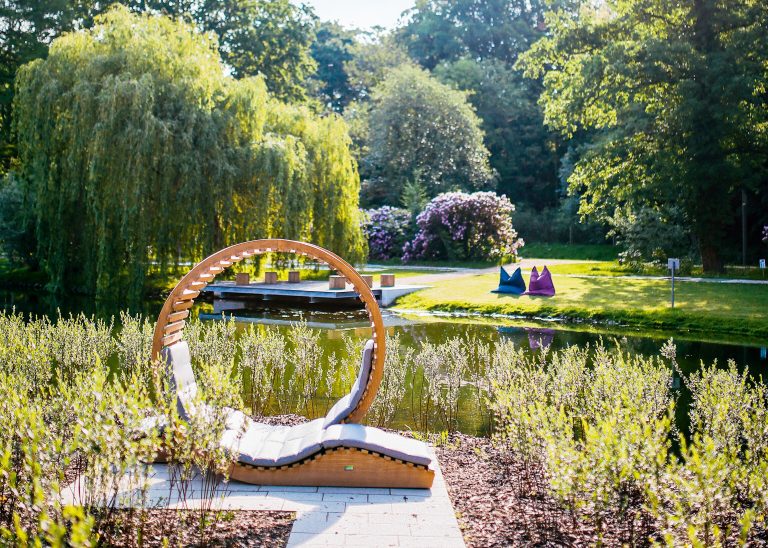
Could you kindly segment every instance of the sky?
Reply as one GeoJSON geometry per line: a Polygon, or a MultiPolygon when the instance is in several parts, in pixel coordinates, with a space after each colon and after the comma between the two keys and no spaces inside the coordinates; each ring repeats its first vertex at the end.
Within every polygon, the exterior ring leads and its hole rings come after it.
{"type": "Polygon", "coordinates": [[[302,2],[313,7],[316,14],[322,20],[338,21],[342,26],[366,29],[377,25],[387,28],[393,28],[397,23],[401,13],[413,6],[415,0],[302,0],[302,2]]]}

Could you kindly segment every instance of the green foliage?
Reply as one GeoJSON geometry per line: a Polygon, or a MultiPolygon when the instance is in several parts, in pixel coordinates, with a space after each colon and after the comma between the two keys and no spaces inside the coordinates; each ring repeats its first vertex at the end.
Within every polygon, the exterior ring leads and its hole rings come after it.
{"type": "Polygon", "coordinates": [[[21,163],[20,175],[37,244],[37,254],[55,289],[71,288],[107,297],[121,291],[137,298],[148,273],[157,268],[162,275],[181,260],[197,260],[214,250],[238,241],[262,237],[285,237],[312,241],[356,261],[365,253],[357,205],[359,182],[344,122],[335,116],[316,118],[304,107],[281,104],[270,97],[261,78],[235,80],[226,76],[213,39],[198,34],[191,26],[162,17],[138,16],[117,8],[98,18],[93,29],[66,35],[54,41],[48,59],[28,64],[19,71],[15,112],[21,163]]]}
{"type": "Polygon", "coordinates": [[[672,450],[674,401],[670,389],[672,368],[676,366],[674,345],[668,344],[661,351],[672,363],[668,364],[658,358],[631,357],[599,346],[592,351],[574,348],[530,358],[520,350],[507,352],[502,361],[493,360],[493,406],[498,424],[496,440],[533,471],[542,466],[549,490],[575,517],[591,527],[600,544],[610,523],[621,524],[621,543],[642,544],[649,540],[670,545],[714,546],[729,543],[744,545],[765,529],[765,472],[768,468],[766,427],[768,414],[765,386],[738,372],[732,363],[726,370],[706,365],[687,380],[694,399],[691,409],[691,440],[680,437],[680,457],[672,450]]]}
{"type": "MultiPolygon", "coordinates": [[[[607,244],[551,244],[531,243],[526,236],[526,246],[521,250],[521,254],[527,258],[558,259],[564,259],[586,261],[616,261],[618,254],[618,248],[607,244]]],[[[598,271],[594,264],[587,263],[587,271],[591,272],[598,271]]],[[[518,212],[516,216],[515,224],[519,227],[519,221],[520,213],[518,212]]],[[[606,265],[606,269],[610,274],[610,265],[606,265]]]]}
{"type": "Polygon", "coordinates": [[[569,179],[571,191],[582,193],[581,212],[608,217],[616,207],[680,207],[697,238],[705,271],[721,271],[725,232],[735,219],[732,205],[744,188],[757,190],[767,177],[763,152],[768,136],[766,129],[765,63],[768,58],[768,37],[764,31],[768,22],[768,5],[759,1],[687,0],[679,3],[662,0],[614,0],[594,6],[584,2],[580,9],[560,8],[546,15],[550,35],[535,44],[520,61],[530,77],[543,77],[544,91],[541,98],[547,123],[567,137],[580,136],[585,144],[578,150],[575,168],[569,179]]]}
{"type": "MultiPolygon", "coordinates": [[[[515,218],[515,225],[520,233],[527,243],[550,243],[555,245],[592,244],[601,244],[605,243],[607,230],[601,223],[589,218],[580,218],[578,214],[578,197],[573,196],[562,199],[557,207],[549,207],[539,210],[523,205],[518,207],[515,218]]],[[[550,256],[550,258],[580,258],[578,257],[560,257],[550,256]]],[[[615,258],[615,252],[611,258],[615,258]]]]}
{"type": "MultiPolygon", "coordinates": [[[[224,423],[215,419],[224,403],[219,395],[242,388],[230,381],[230,375],[213,368],[206,370],[204,397],[212,412],[187,422],[180,420],[166,384],[165,369],[149,359],[152,327],[146,320],[122,314],[122,329],[113,335],[111,325],[81,316],[56,320],[38,319],[25,322],[20,315],[0,314],[0,357],[4,366],[0,371],[0,420],[4,426],[0,434],[0,545],[94,546],[115,544],[115,537],[140,545],[147,517],[143,515],[151,469],[143,464],[153,461],[161,445],[172,458],[170,490],[162,508],[173,502],[180,511],[188,510],[184,480],[202,472],[204,492],[194,494],[199,504],[196,539],[202,546],[219,516],[211,511],[231,456],[218,447],[224,423]],[[162,430],[151,426],[165,424],[162,430]]],[[[175,545],[183,533],[179,526],[187,521],[183,513],[169,512],[162,531],[152,531],[175,545]]]]}
{"type": "MultiPolygon", "coordinates": [[[[297,5],[288,0],[231,0],[224,2],[217,0],[204,0],[188,12],[201,30],[215,33],[219,41],[222,58],[238,79],[247,76],[263,75],[270,93],[284,101],[306,100],[306,85],[308,79],[318,66],[310,51],[315,37],[314,15],[307,5],[297,5]]],[[[163,0],[159,3],[165,11],[169,5],[176,5],[175,1],[163,0]]]]}
{"type": "Polygon", "coordinates": [[[429,202],[429,198],[427,194],[426,190],[417,173],[414,179],[405,183],[403,187],[403,192],[401,198],[401,202],[404,209],[408,210],[411,216],[412,223],[415,223],[418,215],[426,206],[429,202]]]}
{"type": "Polygon", "coordinates": [[[547,2],[540,0],[486,0],[479,2],[472,0],[419,0],[409,14],[411,19],[399,32],[400,38],[411,54],[422,66],[431,69],[446,60],[451,61],[463,57],[478,59],[496,59],[513,64],[519,54],[527,50],[542,33],[542,17],[547,2]]]}
{"type": "Polygon", "coordinates": [[[356,101],[362,101],[370,99],[374,89],[386,79],[391,71],[404,66],[415,66],[407,51],[399,44],[394,35],[374,31],[362,40],[358,40],[351,49],[352,58],[345,63],[344,67],[349,76],[349,81],[353,91],[356,101]]]}
{"type": "Polygon", "coordinates": [[[345,65],[353,59],[352,51],[355,46],[355,33],[345,29],[335,22],[322,22],[317,25],[315,41],[311,45],[312,56],[318,66],[314,78],[317,89],[315,93],[327,109],[337,112],[343,112],[344,108],[356,97],[350,83],[350,78],[345,65]]]}
{"type": "Polygon", "coordinates": [[[10,172],[0,179],[0,248],[13,263],[36,263],[33,255],[35,244],[32,236],[32,229],[29,225],[29,220],[25,214],[25,210],[32,205],[25,203],[25,196],[22,185],[14,173],[10,172]]]}
{"type": "Polygon", "coordinates": [[[369,125],[369,153],[365,161],[371,178],[366,183],[364,193],[368,201],[374,203],[384,201],[395,203],[399,200],[406,182],[419,178],[430,196],[455,188],[471,190],[485,188],[492,184],[494,175],[488,163],[488,152],[485,148],[479,120],[467,102],[466,94],[452,89],[440,83],[422,70],[410,67],[402,67],[394,71],[375,89],[369,125]]]}
{"type": "Polygon", "coordinates": [[[635,265],[650,262],[660,265],[666,265],[668,257],[685,257],[691,264],[692,236],[686,229],[683,212],[676,206],[662,206],[657,208],[641,207],[636,213],[625,208],[617,208],[611,220],[612,229],[611,233],[616,236],[617,243],[625,249],[620,255],[620,260],[624,263],[635,265]]]}
{"type": "Polygon", "coordinates": [[[521,73],[502,61],[495,59],[480,61],[470,58],[463,58],[453,62],[443,63],[435,68],[434,75],[442,81],[469,93],[469,99],[481,120],[491,165],[498,173],[497,191],[507,195],[516,203],[522,201],[537,209],[556,204],[559,183],[557,175],[558,157],[554,139],[543,123],[543,112],[537,101],[541,90],[538,83],[524,79],[521,73]]]}
{"type": "Polygon", "coordinates": [[[76,23],[89,2],[69,2],[65,0],[7,0],[0,7],[0,175],[4,174],[11,164],[15,151],[11,137],[12,107],[14,92],[14,79],[18,68],[25,63],[45,55],[48,41],[60,32],[70,30],[76,23]]]}

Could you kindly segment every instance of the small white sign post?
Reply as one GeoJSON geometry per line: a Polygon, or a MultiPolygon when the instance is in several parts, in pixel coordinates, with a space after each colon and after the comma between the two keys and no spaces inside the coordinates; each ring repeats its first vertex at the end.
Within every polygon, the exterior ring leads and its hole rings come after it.
{"type": "Polygon", "coordinates": [[[675,304],[675,271],[680,269],[680,260],[677,258],[668,258],[668,268],[671,272],[671,307],[674,308],[675,304]]]}
{"type": "Polygon", "coordinates": [[[759,262],[759,268],[761,269],[763,277],[764,279],[765,275],[766,263],[766,259],[760,259],[759,262]]]}

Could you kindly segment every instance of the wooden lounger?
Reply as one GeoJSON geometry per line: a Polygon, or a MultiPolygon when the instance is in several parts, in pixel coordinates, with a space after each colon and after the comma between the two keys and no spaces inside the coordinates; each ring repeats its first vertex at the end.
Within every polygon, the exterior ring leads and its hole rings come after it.
{"type": "Polygon", "coordinates": [[[369,286],[353,267],[331,252],[310,244],[287,240],[257,240],[236,245],[212,255],[194,267],[172,291],[162,309],[154,332],[153,353],[168,364],[171,383],[176,392],[178,410],[181,418],[212,411],[197,396],[197,384],[192,370],[188,345],[183,339],[184,320],[194,299],[202,288],[229,265],[259,253],[272,252],[289,252],[307,255],[327,263],[350,281],[364,302],[371,321],[372,337],[365,346],[358,375],[351,392],[336,403],[325,417],[292,427],[267,425],[255,422],[241,412],[230,409],[209,415],[224,417],[226,427],[220,444],[238,456],[231,466],[230,475],[232,479],[251,483],[284,485],[430,488],[434,477],[433,455],[426,445],[419,441],[358,424],[370,407],[382,378],[385,353],[385,335],[380,310],[369,286]]]}

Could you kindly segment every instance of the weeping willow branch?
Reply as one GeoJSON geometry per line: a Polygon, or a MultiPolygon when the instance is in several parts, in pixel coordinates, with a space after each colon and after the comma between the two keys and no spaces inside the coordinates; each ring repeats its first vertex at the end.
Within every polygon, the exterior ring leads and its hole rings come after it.
{"type": "Polygon", "coordinates": [[[349,150],[350,141],[345,123],[337,116],[318,118],[304,106],[282,104],[269,96],[262,78],[236,80],[226,75],[213,38],[198,34],[191,26],[159,16],[134,15],[119,6],[100,18],[92,29],[62,36],[53,42],[48,58],[27,64],[18,72],[15,117],[24,190],[33,206],[27,213],[35,231],[38,255],[54,289],[76,288],[105,298],[121,291],[139,297],[149,273],[167,274],[182,261],[195,261],[228,244],[246,239],[280,237],[310,240],[354,260],[362,259],[365,252],[358,211],[359,175],[349,150]]]}

